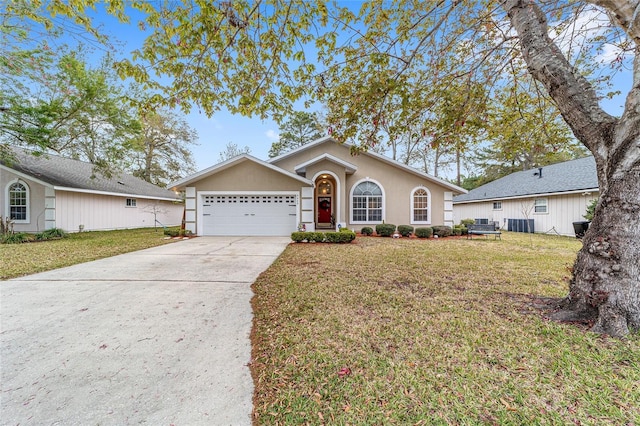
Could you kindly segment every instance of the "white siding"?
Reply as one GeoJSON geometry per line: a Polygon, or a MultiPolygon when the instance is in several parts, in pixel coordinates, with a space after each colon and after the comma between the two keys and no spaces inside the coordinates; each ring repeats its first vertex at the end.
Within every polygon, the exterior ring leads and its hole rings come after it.
{"type": "Polygon", "coordinates": [[[83,225],[85,231],[154,227],[154,208],[157,212],[157,221],[166,226],[173,226],[180,225],[182,219],[183,205],[167,201],[160,201],[140,198],[136,198],[136,207],[126,207],[126,196],[121,197],[61,191],[56,191],[56,227],[61,228],[69,232],[75,232],[79,230],[79,226],[83,225]]]}
{"type": "Polygon", "coordinates": [[[555,233],[568,236],[574,236],[573,222],[584,221],[583,216],[586,212],[586,207],[598,194],[594,192],[587,195],[579,194],[573,194],[550,196],[542,196],[522,199],[500,200],[502,204],[502,210],[493,210],[493,201],[489,201],[473,203],[454,204],[454,221],[459,224],[462,219],[470,218],[475,219],[483,218],[491,221],[498,221],[505,231],[507,227],[507,219],[533,219],[535,232],[540,233],[555,233]],[[533,203],[535,198],[546,198],[548,202],[547,213],[533,213],[533,203]]]}

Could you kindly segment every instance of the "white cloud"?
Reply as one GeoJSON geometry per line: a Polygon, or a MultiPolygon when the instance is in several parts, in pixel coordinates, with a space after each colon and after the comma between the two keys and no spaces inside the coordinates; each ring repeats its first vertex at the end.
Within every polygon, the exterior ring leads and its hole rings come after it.
{"type": "Polygon", "coordinates": [[[630,57],[630,52],[624,52],[620,47],[610,44],[604,44],[602,48],[602,53],[597,55],[596,60],[601,63],[607,64],[615,61],[620,58],[626,58],[630,57]]]}
{"type": "Polygon", "coordinates": [[[606,13],[597,7],[593,6],[584,10],[572,21],[568,24],[550,23],[550,35],[565,54],[574,56],[581,50],[590,50],[594,54],[593,58],[596,62],[604,64],[610,63],[620,57],[628,57],[628,53],[623,52],[620,48],[613,44],[609,43],[602,43],[602,39],[606,39],[611,32],[611,23],[606,13]],[[593,48],[595,44],[601,43],[598,52],[593,48]]]}
{"type": "Polygon", "coordinates": [[[274,142],[279,140],[279,133],[276,131],[272,129],[270,129],[266,131],[265,134],[269,140],[274,142]]]}

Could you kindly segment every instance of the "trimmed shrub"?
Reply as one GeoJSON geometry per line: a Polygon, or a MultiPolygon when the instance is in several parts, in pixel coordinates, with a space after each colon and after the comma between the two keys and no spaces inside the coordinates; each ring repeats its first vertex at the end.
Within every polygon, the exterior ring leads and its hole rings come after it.
{"type": "Polygon", "coordinates": [[[291,234],[291,238],[294,242],[299,243],[305,241],[307,238],[308,233],[307,232],[297,231],[298,232],[294,232],[291,234]]]}
{"type": "Polygon", "coordinates": [[[339,232],[354,232],[349,229],[345,227],[342,228],[341,229],[340,227],[339,232]]]}
{"type": "Polygon", "coordinates": [[[355,239],[355,232],[348,230],[347,231],[333,232],[328,232],[324,234],[325,238],[325,242],[330,243],[349,243],[355,239]]]}
{"type": "Polygon", "coordinates": [[[466,219],[461,220],[460,224],[465,226],[466,228],[466,225],[475,224],[475,219],[468,218],[466,219]]]}
{"type": "Polygon", "coordinates": [[[397,228],[397,229],[401,236],[406,237],[410,237],[413,232],[414,232],[414,228],[412,226],[406,225],[399,225],[397,228]]]}
{"type": "Polygon", "coordinates": [[[168,228],[164,229],[164,235],[172,237],[178,237],[180,234],[180,229],[176,228],[168,228]]]}
{"type": "Polygon", "coordinates": [[[67,233],[63,230],[59,228],[54,228],[35,234],[35,239],[39,241],[42,241],[54,239],[59,239],[67,237],[67,233]]]}
{"type": "Polygon", "coordinates": [[[452,230],[453,235],[457,236],[461,236],[462,234],[462,227],[458,226],[454,226],[454,228],[452,230]]]}
{"type": "Polygon", "coordinates": [[[430,238],[433,234],[433,229],[430,227],[426,227],[422,228],[417,228],[415,229],[415,233],[416,237],[421,238],[430,238]]]}
{"type": "Polygon", "coordinates": [[[369,236],[373,235],[373,229],[370,227],[363,227],[360,232],[362,235],[366,235],[369,236]]]}
{"type": "Polygon", "coordinates": [[[323,242],[325,238],[325,234],[322,232],[306,232],[307,236],[307,241],[310,242],[323,242]]]}
{"type": "Polygon", "coordinates": [[[383,237],[388,237],[392,236],[396,229],[396,225],[392,224],[378,224],[380,225],[376,225],[375,230],[376,230],[376,234],[383,237]]]}
{"type": "Polygon", "coordinates": [[[32,237],[28,234],[23,232],[19,232],[17,233],[5,234],[0,236],[0,243],[5,244],[16,244],[25,243],[31,241],[32,237]]]}
{"type": "Polygon", "coordinates": [[[341,232],[337,232],[333,231],[335,232],[328,232],[324,233],[324,242],[331,243],[339,243],[342,236],[341,232]]]}
{"type": "Polygon", "coordinates": [[[339,243],[349,243],[355,239],[355,232],[348,230],[344,231],[336,232],[325,232],[327,233],[319,232],[294,232],[291,234],[291,238],[295,243],[306,242],[316,242],[339,243]]]}
{"type": "Polygon", "coordinates": [[[451,227],[447,226],[433,226],[433,234],[436,235],[441,238],[451,236],[453,232],[451,227]]]}

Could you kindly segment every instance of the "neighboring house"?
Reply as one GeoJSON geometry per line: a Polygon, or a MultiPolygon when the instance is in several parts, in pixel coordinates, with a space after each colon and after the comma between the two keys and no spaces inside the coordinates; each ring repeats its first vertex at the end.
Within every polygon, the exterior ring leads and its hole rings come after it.
{"type": "Polygon", "coordinates": [[[104,230],[153,227],[156,220],[162,225],[169,226],[181,224],[184,206],[176,193],[163,189],[131,175],[121,174],[108,178],[94,172],[94,166],[89,163],[52,155],[35,156],[29,152],[18,148],[11,148],[15,156],[13,161],[7,160],[0,162],[0,215],[13,221],[15,232],[37,232],[57,227],[68,232],[96,230],[104,230]]]}
{"type": "Polygon", "coordinates": [[[310,231],[345,227],[356,230],[382,223],[404,224],[416,227],[453,224],[453,195],[467,192],[461,188],[378,154],[369,152],[351,156],[350,146],[338,143],[330,137],[324,137],[265,162],[248,155],[238,156],[191,175],[173,184],[171,188],[177,191],[185,191],[185,228],[199,235],[288,235],[300,227],[310,231]]]}
{"type": "Polygon", "coordinates": [[[583,221],[587,206],[599,193],[596,166],[592,156],[511,174],[507,176],[474,189],[465,194],[454,197],[454,219],[456,223],[467,218],[498,222],[504,230],[524,231],[522,220],[527,221],[526,225],[533,223],[533,229],[528,231],[544,233],[555,233],[569,236],[574,234],[573,222],[583,221]]]}

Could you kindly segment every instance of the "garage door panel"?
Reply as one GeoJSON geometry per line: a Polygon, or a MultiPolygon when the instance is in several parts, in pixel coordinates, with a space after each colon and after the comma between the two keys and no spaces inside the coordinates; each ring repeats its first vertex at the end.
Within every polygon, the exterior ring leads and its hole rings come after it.
{"type": "Polygon", "coordinates": [[[236,195],[203,195],[203,235],[264,235],[273,236],[288,235],[296,229],[297,225],[298,196],[294,195],[260,194],[236,195]]]}

